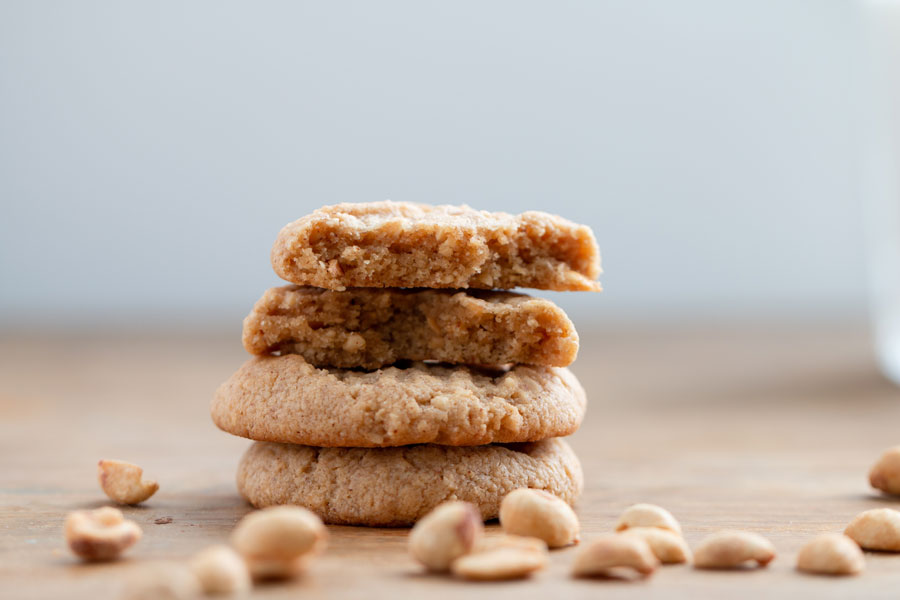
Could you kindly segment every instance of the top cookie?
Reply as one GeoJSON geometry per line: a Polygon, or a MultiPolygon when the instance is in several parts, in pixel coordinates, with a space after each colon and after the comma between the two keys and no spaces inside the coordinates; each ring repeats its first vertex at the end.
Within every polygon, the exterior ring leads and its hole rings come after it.
{"type": "Polygon", "coordinates": [[[596,279],[600,272],[599,252],[591,228],[546,213],[533,211],[515,215],[474,210],[466,206],[441,206],[385,201],[363,204],[342,204],[324,207],[284,227],[278,235],[271,254],[273,268],[280,277],[292,283],[337,290],[353,287],[405,287],[507,289],[521,287],[563,291],[601,291],[596,279]]]}

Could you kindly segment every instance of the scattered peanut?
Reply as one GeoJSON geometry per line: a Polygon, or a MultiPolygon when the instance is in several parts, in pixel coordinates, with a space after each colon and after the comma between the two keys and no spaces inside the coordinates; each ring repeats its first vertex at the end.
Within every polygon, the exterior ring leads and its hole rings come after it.
{"type": "Polygon", "coordinates": [[[410,554],[428,569],[434,571],[448,571],[454,560],[470,552],[483,534],[483,522],[479,510],[468,502],[452,501],[441,504],[416,523],[409,536],[408,542],[410,554]]]}
{"type": "Polygon", "coordinates": [[[649,545],[640,537],[615,534],[607,534],[593,540],[582,547],[575,558],[573,569],[573,575],[577,577],[592,577],[596,576],[607,577],[617,576],[623,570],[636,572],[639,576],[644,577],[651,575],[659,565],[659,561],[652,551],[649,545]]]}
{"type": "Polygon", "coordinates": [[[750,561],[754,561],[761,567],[765,566],[775,558],[775,549],[769,540],[755,533],[744,531],[720,531],[709,536],[700,543],[694,552],[694,564],[696,568],[711,569],[722,569],[737,568],[750,561]]]}
{"type": "Polygon", "coordinates": [[[664,564],[672,564],[690,562],[691,558],[691,551],[682,537],[671,531],[654,527],[634,527],[622,531],[618,534],[624,536],[631,535],[643,539],[649,546],[654,555],[664,564]]]}
{"type": "Polygon", "coordinates": [[[199,596],[202,590],[197,578],[186,566],[177,563],[160,562],[144,564],[127,578],[120,596],[121,600],[193,600],[199,596]]]}
{"type": "Polygon", "coordinates": [[[865,567],[864,556],[858,544],[845,535],[834,533],[828,533],[816,537],[806,544],[800,551],[797,558],[797,569],[809,573],[837,575],[850,575],[860,573],[865,567]]]}
{"type": "Polygon", "coordinates": [[[862,512],[855,517],[846,528],[844,533],[864,549],[885,551],[900,552],[900,511],[886,508],[880,508],[862,512]]]}
{"type": "Polygon", "coordinates": [[[324,546],[327,535],[327,531],[319,517],[307,509],[294,506],[278,506],[252,512],[243,518],[237,525],[231,535],[232,545],[244,558],[254,579],[290,578],[296,575],[303,569],[306,559],[324,546]]]}
{"type": "Polygon", "coordinates": [[[101,487],[106,495],[112,500],[120,504],[131,505],[140,503],[151,497],[159,488],[158,483],[154,481],[142,480],[143,469],[134,464],[118,460],[99,460],[98,465],[98,479],[101,487]]]}
{"type": "Polygon", "coordinates": [[[563,500],[543,490],[521,488],[511,492],[505,496],[500,506],[499,517],[500,523],[504,531],[511,534],[536,537],[544,541],[552,548],[566,546],[577,542],[580,527],[578,519],[571,507],[563,500]]]}
{"type": "Polygon", "coordinates": [[[483,537],[476,543],[471,552],[475,553],[510,547],[533,551],[541,553],[548,550],[548,546],[544,541],[534,537],[523,536],[507,534],[489,537],[483,537]]]}
{"type": "Polygon", "coordinates": [[[69,514],[65,523],[65,536],[68,544],[73,553],[87,561],[103,561],[116,559],[120,554],[133,545],[141,538],[142,532],[139,526],[133,521],[125,520],[121,511],[110,506],[90,511],[77,511],[69,514]]]}
{"type": "Polygon", "coordinates": [[[872,467],[869,473],[869,480],[872,487],[883,491],[889,494],[900,495],[900,446],[896,446],[885,450],[879,459],[872,467]]]}
{"type": "Polygon", "coordinates": [[[616,524],[615,530],[620,531],[634,527],[654,527],[669,530],[679,535],[682,533],[681,526],[671,513],[665,509],[659,506],[651,504],[642,503],[633,505],[626,509],[622,514],[616,524]]]}
{"type": "Polygon", "coordinates": [[[250,574],[247,566],[242,557],[229,547],[222,545],[209,547],[195,555],[190,563],[191,570],[196,577],[204,593],[214,595],[242,594],[248,592],[252,586],[250,574]]]}
{"type": "Polygon", "coordinates": [[[548,561],[548,551],[546,542],[537,538],[512,535],[506,535],[499,538],[483,539],[472,553],[460,557],[452,562],[452,574],[465,579],[485,581],[517,579],[523,578],[545,567],[548,561]]]}

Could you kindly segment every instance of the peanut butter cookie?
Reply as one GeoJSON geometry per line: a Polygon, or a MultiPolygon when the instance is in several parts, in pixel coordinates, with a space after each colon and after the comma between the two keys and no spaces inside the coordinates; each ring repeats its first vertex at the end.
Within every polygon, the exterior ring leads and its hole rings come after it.
{"type": "Polygon", "coordinates": [[[343,446],[381,447],[428,443],[457,446],[534,441],[573,434],[583,419],[586,401],[583,389],[569,369],[520,365],[501,370],[413,362],[404,368],[394,366],[371,372],[343,369],[323,369],[312,366],[299,355],[252,357],[217,390],[210,411],[217,426],[232,434],[256,440],[331,447],[343,446]]]}
{"type": "Polygon", "coordinates": [[[284,227],[279,234],[271,253],[272,265],[278,275],[291,283],[340,290],[350,287],[406,287],[508,289],[520,287],[565,291],[599,291],[600,257],[591,228],[546,213],[533,211],[516,215],[475,210],[467,206],[441,206],[385,201],[370,203],[326,206],[284,227]]]}
{"type": "Polygon", "coordinates": [[[537,443],[467,447],[424,445],[379,449],[351,448],[326,448],[257,442],[245,454],[238,469],[237,482],[240,493],[257,508],[290,503],[306,507],[331,524],[383,526],[400,526],[412,524],[445,500],[459,500],[474,503],[485,520],[497,518],[502,497],[513,490],[524,487],[544,490],[572,504],[578,497],[584,484],[581,466],[571,449],[563,440],[551,439],[537,443]]]}
{"type": "Polygon", "coordinates": [[[501,365],[510,363],[567,366],[575,359],[578,348],[578,337],[574,327],[563,311],[548,300],[507,292],[380,288],[352,288],[341,292],[312,287],[285,286],[268,289],[244,321],[243,345],[251,354],[298,353],[315,366],[376,368],[402,360],[434,360],[457,364],[501,365]]]}

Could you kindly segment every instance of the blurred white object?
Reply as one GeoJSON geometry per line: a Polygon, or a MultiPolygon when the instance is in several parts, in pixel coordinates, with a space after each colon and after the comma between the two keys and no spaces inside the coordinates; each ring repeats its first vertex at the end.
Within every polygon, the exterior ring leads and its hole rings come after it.
{"type": "Polygon", "coordinates": [[[870,100],[867,113],[868,149],[865,165],[869,257],[872,298],[872,309],[878,354],[885,374],[900,384],[900,0],[868,0],[865,4],[868,51],[868,72],[870,100]]]}

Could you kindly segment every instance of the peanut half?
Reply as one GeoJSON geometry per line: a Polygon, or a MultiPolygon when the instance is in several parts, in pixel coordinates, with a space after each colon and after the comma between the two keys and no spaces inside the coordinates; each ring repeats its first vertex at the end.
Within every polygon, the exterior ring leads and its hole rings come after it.
{"type": "Polygon", "coordinates": [[[797,556],[797,569],[807,573],[834,575],[850,575],[859,573],[865,568],[865,561],[862,551],[857,543],[845,535],[834,533],[827,533],[816,537],[803,546],[797,556]]]}
{"type": "Polygon", "coordinates": [[[744,531],[722,531],[713,534],[704,539],[694,551],[694,564],[696,568],[711,569],[727,569],[739,567],[751,561],[757,562],[758,566],[763,567],[773,560],[776,554],[775,549],[769,540],[755,533],[744,531]]]}
{"type": "Polygon", "coordinates": [[[105,507],[90,511],[77,511],[69,514],[65,523],[65,536],[71,551],[81,558],[88,561],[105,561],[117,559],[119,555],[138,541],[142,535],[141,529],[135,522],[124,519],[122,511],[111,507],[105,507]]]}
{"type": "Polygon", "coordinates": [[[486,539],[478,544],[473,552],[460,557],[453,561],[451,568],[454,575],[464,579],[480,581],[494,581],[524,578],[545,567],[548,561],[547,544],[538,538],[506,535],[500,538],[486,539]]]}
{"type": "Polygon", "coordinates": [[[447,571],[454,560],[470,552],[483,534],[483,521],[478,509],[470,503],[458,501],[452,501],[441,504],[416,523],[409,536],[408,545],[410,554],[428,569],[434,571],[447,571]]]}
{"type": "Polygon", "coordinates": [[[619,518],[615,526],[615,531],[620,531],[634,527],[654,527],[669,530],[679,535],[682,534],[681,526],[671,513],[665,509],[659,506],[651,504],[642,503],[630,506],[625,510],[619,518]]]}
{"type": "Polygon", "coordinates": [[[844,533],[864,549],[896,552],[900,552],[900,511],[886,508],[880,508],[862,512],[855,517],[846,528],[844,533]]]}
{"type": "Polygon", "coordinates": [[[664,564],[673,564],[691,562],[692,553],[683,538],[671,531],[654,527],[633,527],[620,532],[619,535],[628,536],[633,536],[643,539],[649,546],[654,555],[664,564]]]}
{"type": "Polygon", "coordinates": [[[305,508],[294,506],[276,506],[252,512],[244,517],[237,525],[231,535],[231,544],[243,556],[253,578],[258,579],[290,578],[301,572],[308,558],[324,547],[327,536],[327,531],[320,518],[305,508]]]}
{"type": "Polygon", "coordinates": [[[617,577],[624,571],[632,571],[642,578],[651,575],[659,565],[659,561],[646,541],[639,536],[615,534],[606,534],[595,539],[583,546],[576,556],[573,567],[573,575],[577,577],[617,577]]]}
{"type": "Polygon", "coordinates": [[[544,541],[551,548],[566,546],[577,542],[580,527],[578,519],[571,507],[563,500],[543,490],[521,488],[511,492],[504,497],[500,507],[499,518],[502,529],[507,533],[516,535],[536,537],[544,541]]]}
{"type": "Polygon", "coordinates": [[[103,459],[98,462],[98,481],[105,494],[112,500],[120,504],[129,505],[137,504],[148,499],[158,490],[159,486],[157,482],[142,479],[143,470],[137,465],[123,461],[103,459]]]}
{"type": "Polygon", "coordinates": [[[218,595],[244,594],[250,590],[252,586],[251,578],[248,567],[242,557],[230,547],[223,545],[217,545],[206,548],[194,556],[190,562],[190,567],[205,594],[218,595]]]}
{"type": "Polygon", "coordinates": [[[900,495],[900,446],[895,446],[884,451],[882,455],[869,471],[869,479],[871,486],[888,494],[900,495]]]}

